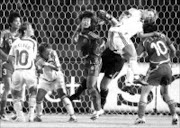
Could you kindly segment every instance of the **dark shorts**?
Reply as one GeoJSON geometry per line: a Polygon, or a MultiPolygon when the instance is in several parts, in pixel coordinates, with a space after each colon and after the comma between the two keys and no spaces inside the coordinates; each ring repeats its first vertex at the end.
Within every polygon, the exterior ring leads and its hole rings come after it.
{"type": "Polygon", "coordinates": [[[2,78],[7,77],[11,77],[13,72],[13,70],[12,65],[6,62],[2,64],[2,78]]]}
{"type": "Polygon", "coordinates": [[[147,82],[151,85],[157,86],[160,85],[165,86],[170,84],[172,80],[172,72],[170,64],[166,63],[165,64],[161,64],[156,66],[150,65],[150,67],[147,73],[146,78],[145,78],[147,82]]]}
{"type": "Polygon", "coordinates": [[[115,78],[120,72],[125,62],[125,61],[120,55],[115,53],[109,49],[106,49],[103,54],[102,59],[102,63],[103,63],[101,71],[101,72],[106,74],[104,75],[109,78],[115,78]]]}
{"type": "Polygon", "coordinates": [[[88,76],[98,76],[100,72],[102,65],[102,58],[100,57],[87,57],[85,60],[85,75],[88,76]]]}

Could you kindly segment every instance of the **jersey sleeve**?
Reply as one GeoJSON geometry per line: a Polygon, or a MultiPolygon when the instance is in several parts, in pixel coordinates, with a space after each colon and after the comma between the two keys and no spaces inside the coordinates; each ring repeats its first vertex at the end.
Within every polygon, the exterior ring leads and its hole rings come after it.
{"type": "Polygon", "coordinates": [[[3,43],[4,31],[1,31],[0,34],[0,48],[4,47],[3,46],[3,43]]]}
{"type": "Polygon", "coordinates": [[[35,65],[40,68],[41,68],[45,65],[45,61],[39,56],[37,56],[36,58],[35,65]]]}
{"type": "Polygon", "coordinates": [[[61,65],[59,59],[59,58],[56,51],[54,49],[53,51],[52,55],[53,53],[55,63],[57,67],[61,67],[61,65]]]}
{"type": "Polygon", "coordinates": [[[166,36],[165,35],[165,40],[168,46],[169,45],[170,46],[172,44],[174,43],[169,39],[171,38],[169,38],[166,36]]]}
{"type": "MultiPolygon", "coordinates": [[[[13,43],[9,53],[9,56],[13,56],[14,58],[15,54],[15,49],[13,43]]],[[[15,42],[14,41],[14,43],[15,43],[15,42]]]]}
{"type": "Polygon", "coordinates": [[[38,54],[37,51],[37,41],[35,41],[34,54],[34,58],[36,58],[38,54]]]}
{"type": "Polygon", "coordinates": [[[145,43],[146,40],[142,40],[139,44],[137,50],[137,55],[140,56],[145,50],[145,45],[144,47],[145,43]]]}

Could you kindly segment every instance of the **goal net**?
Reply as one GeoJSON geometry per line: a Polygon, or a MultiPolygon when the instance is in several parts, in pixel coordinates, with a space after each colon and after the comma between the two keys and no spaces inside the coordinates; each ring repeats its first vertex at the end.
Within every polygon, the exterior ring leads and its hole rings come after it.
{"type": "MultiPolygon", "coordinates": [[[[1,14],[0,23],[0,30],[8,28],[7,18],[12,11],[18,11],[22,17],[23,21],[28,21],[32,23],[35,30],[35,37],[38,43],[45,42],[49,42],[57,52],[65,75],[68,92],[70,95],[74,93],[81,82],[84,78],[83,67],[83,63],[79,53],[71,39],[74,32],[77,26],[77,22],[76,20],[79,13],[87,9],[92,9],[95,11],[102,9],[110,13],[117,18],[123,11],[132,7],[145,9],[152,8],[156,9],[159,14],[159,17],[157,21],[158,31],[160,31],[167,35],[174,43],[177,50],[177,55],[172,59],[173,65],[173,82],[171,86],[171,93],[177,104],[177,110],[180,111],[180,81],[179,77],[180,47],[180,24],[179,20],[180,16],[180,0],[0,0],[0,16],[1,14]]],[[[126,92],[123,92],[122,89],[125,85],[124,80],[125,82],[126,64],[117,78],[111,84],[109,90],[110,90],[105,107],[106,112],[112,114],[112,113],[129,114],[133,114],[137,113],[137,109],[140,91],[141,89],[139,85],[132,86],[136,93],[136,94],[132,96],[126,92]]],[[[167,106],[163,101],[159,93],[159,87],[158,87],[151,91],[148,97],[148,102],[147,113],[155,114],[156,113],[162,113],[169,114],[167,106]]],[[[45,113],[60,113],[58,112],[67,113],[57,96],[56,92],[49,92],[43,103],[45,113]]],[[[78,113],[91,113],[92,105],[90,97],[85,90],[78,101],[73,101],[74,110],[78,113]]],[[[142,58],[140,61],[140,69],[138,69],[141,74],[145,75],[148,67],[147,58],[142,58]]],[[[107,31],[109,26],[108,24],[100,27],[98,31],[100,36],[107,37],[107,31]]],[[[13,110],[11,96],[9,95],[7,109],[7,113],[13,110]]],[[[139,38],[133,37],[132,39],[136,47],[139,42],[139,38]]],[[[28,103],[27,100],[24,103],[24,111],[28,111],[28,103]]],[[[104,74],[100,74],[98,85],[103,75],[104,74]]],[[[26,91],[26,100],[30,94],[26,91]]],[[[3,82],[1,85],[1,94],[3,89],[3,82]]]]}

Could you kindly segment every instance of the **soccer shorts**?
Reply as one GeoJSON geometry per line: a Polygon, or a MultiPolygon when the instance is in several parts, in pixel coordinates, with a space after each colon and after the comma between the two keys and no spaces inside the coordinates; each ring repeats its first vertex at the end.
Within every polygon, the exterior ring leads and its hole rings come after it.
{"type": "Polygon", "coordinates": [[[90,56],[86,58],[85,61],[85,72],[87,76],[98,76],[100,72],[102,65],[102,58],[98,56],[92,56],[94,57],[90,56]]]}
{"type": "Polygon", "coordinates": [[[29,88],[38,86],[37,85],[37,76],[35,74],[35,70],[15,70],[12,76],[12,86],[11,88],[18,91],[22,91],[23,90],[23,86],[25,83],[28,88],[29,88]]]}
{"type": "Polygon", "coordinates": [[[48,92],[49,91],[53,91],[54,90],[55,91],[60,88],[62,88],[65,93],[67,93],[66,90],[64,76],[62,72],[61,71],[57,72],[58,75],[57,76],[54,80],[50,81],[42,77],[39,78],[38,90],[39,89],[43,89],[48,92]]]}
{"type": "Polygon", "coordinates": [[[6,62],[5,61],[2,65],[2,78],[7,77],[11,77],[13,72],[13,68],[11,64],[6,62]]]}
{"type": "Polygon", "coordinates": [[[114,78],[118,75],[122,68],[125,62],[125,61],[120,55],[115,53],[109,49],[106,49],[103,54],[102,59],[102,64],[103,62],[101,72],[106,74],[104,75],[109,78],[114,78]]]}
{"type": "Polygon", "coordinates": [[[170,84],[172,80],[172,72],[170,64],[166,63],[163,63],[165,64],[155,65],[155,66],[151,64],[146,76],[145,80],[151,85],[157,86],[160,85],[165,86],[170,84]]]}

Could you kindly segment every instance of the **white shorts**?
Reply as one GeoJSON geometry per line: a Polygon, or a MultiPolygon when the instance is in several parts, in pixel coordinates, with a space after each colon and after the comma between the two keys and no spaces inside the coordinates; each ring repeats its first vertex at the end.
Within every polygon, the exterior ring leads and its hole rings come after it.
{"type": "Polygon", "coordinates": [[[50,81],[49,81],[46,79],[42,77],[39,78],[38,90],[40,88],[46,90],[48,93],[48,91],[52,91],[55,90],[55,91],[60,88],[62,88],[66,94],[66,90],[64,76],[63,74],[60,70],[58,73],[57,71],[57,76],[54,80],[50,81]]]}
{"type": "Polygon", "coordinates": [[[23,90],[23,86],[25,83],[27,87],[30,88],[34,86],[35,88],[37,85],[37,78],[35,74],[35,70],[15,70],[12,76],[12,86],[11,88],[15,90],[21,91],[23,90]]]}
{"type": "Polygon", "coordinates": [[[118,30],[118,27],[112,27],[109,29],[108,36],[108,43],[110,50],[114,51],[114,53],[122,55],[124,54],[124,50],[123,52],[124,47],[126,47],[127,45],[131,45],[135,46],[134,45],[132,41],[129,37],[125,36],[127,35],[123,33],[120,33],[122,32],[118,30]]]}

